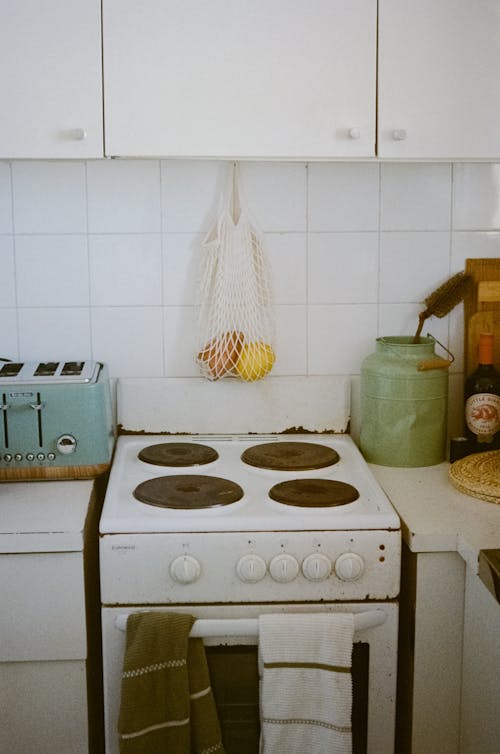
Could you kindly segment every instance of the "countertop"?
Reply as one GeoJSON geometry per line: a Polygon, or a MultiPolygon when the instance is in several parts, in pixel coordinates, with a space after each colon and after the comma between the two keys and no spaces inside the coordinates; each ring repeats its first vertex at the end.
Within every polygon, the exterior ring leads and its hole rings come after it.
{"type": "MultiPolygon", "coordinates": [[[[473,498],[456,490],[448,480],[449,462],[433,466],[414,468],[396,468],[369,464],[372,472],[386,493],[401,518],[403,539],[414,553],[449,551],[457,551],[469,563],[477,569],[479,551],[485,549],[498,549],[500,545],[500,505],[473,498]]],[[[87,481],[21,482],[0,484],[0,552],[18,552],[80,549],[84,525],[94,482],[87,481]]]]}
{"type": "Polygon", "coordinates": [[[370,464],[372,472],[393,504],[401,519],[403,540],[414,553],[449,551],[458,551],[466,561],[477,570],[479,550],[500,548],[500,505],[471,497],[458,491],[448,479],[449,463],[445,462],[431,467],[405,468],[386,467],[370,464]]]}

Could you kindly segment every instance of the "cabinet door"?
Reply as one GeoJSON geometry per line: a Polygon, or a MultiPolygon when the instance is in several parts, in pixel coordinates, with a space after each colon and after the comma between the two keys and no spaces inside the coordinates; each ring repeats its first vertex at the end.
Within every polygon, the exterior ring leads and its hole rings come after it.
{"type": "Polygon", "coordinates": [[[500,7],[498,0],[418,0],[379,0],[378,154],[382,157],[401,158],[495,158],[500,156],[500,7]]]}
{"type": "Polygon", "coordinates": [[[376,66],[376,0],[209,0],[202,2],[171,0],[103,0],[103,28],[106,155],[113,156],[161,156],[281,158],[314,158],[370,156],[374,154],[376,66]]]}
{"type": "Polygon", "coordinates": [[[462,681],[461,736],[460,754],[491,754],[500,750],[500,719],[499,710],[500,688],[499,674],[500,664],[500,604],[484,585],[476,573],[469,568],[466,583],[462,681]]]}
{"type": "Polygon", "coordinates": [[[0,120],[0,158],[98,157],[103,155],[100,1],[93,0],[0,0],[0,94],[2,113],[0,120]]]}

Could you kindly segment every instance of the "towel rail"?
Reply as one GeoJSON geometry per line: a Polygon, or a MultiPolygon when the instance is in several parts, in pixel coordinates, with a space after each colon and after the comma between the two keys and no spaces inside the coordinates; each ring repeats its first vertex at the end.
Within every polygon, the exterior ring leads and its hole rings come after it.
{"type": "MultiPolygon", "coordinates": [[[[228,636],[237,637],[258,637],[259,627],[258,618],[243,618],[231,619],[221,618],[219,619],[197,619],[193,625],[190,633],[191,637],[207,638],[228,636]]],[[[381,609],[375,609],[353,614],[355,632],[382,625],[387,617],[385,611],[381,609]]],[[[129,614],[119,614],[115,620],[115,627],[125,632],[129,614]]]]}

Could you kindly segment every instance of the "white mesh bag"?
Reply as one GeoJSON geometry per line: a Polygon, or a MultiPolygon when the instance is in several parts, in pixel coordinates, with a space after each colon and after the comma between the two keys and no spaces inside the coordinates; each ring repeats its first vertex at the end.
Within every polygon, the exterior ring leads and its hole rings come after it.
{"type": "Polygon", "coordinates": [[[203,375],[210,380],[217,380],[227,376],[232,376],[248,381],[261,379],[272,370],[275,358],[273,346],[273,321],[271,303],[270,275],[260,233],[250,219],[240,191],[238,165],[232,165],[230,170],[217,221],[204,240],[201,276],[199,335],[197,362],[203,375]]]}

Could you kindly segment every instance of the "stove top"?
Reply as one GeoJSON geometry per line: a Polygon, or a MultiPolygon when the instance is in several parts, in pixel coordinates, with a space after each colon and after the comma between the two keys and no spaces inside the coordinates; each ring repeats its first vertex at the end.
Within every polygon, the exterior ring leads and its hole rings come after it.
{"type": "Polygon", "coordinates": [[[399,529],[399,519],[351,437],[346,434],[299,434],[293,435],[126,435],[118,439],[100,523],[100,533],[302,531],[399,529]]]}

